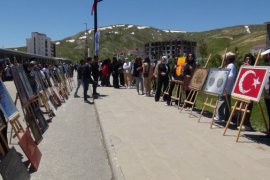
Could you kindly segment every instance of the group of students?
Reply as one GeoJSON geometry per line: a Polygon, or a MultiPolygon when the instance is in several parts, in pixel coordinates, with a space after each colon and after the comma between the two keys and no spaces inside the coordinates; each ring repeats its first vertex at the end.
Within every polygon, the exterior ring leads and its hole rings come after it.
{"type": "MultiPolygon", "coordinates": [[[[119,72],[122,71],[124,78],[124,82],[123,86],[130,88],[134,82],[138,95],[151,96],[154,94],[154,101],[159,101],[161,96],[170,84],[168,96],[162,96],[164,101],[166,101],[166,105],[170,105],[172,92],[175,85],[174,81],[169,82],[173,80],[183,81],[183,88],[187,97],[190,92],[189,84],[194,72],[199,65],[196,61],[195,55],[189,52],[186,56],[186,62],[180,73],[176,71],[178,67],[177,63],[177,59],[175,59],[175,64],[170,67],[169,65],[167,56],[162,56],[161,61],[152,61],[147,57],[143,60],[139,57],[132,61],[125,59],[122,65],[115,57],[112,62],[112,66],[113,85],[115,88],[119,88],[119,72]]],[[[230,71],[223,95],[219,97],[217,107],[214,118],[216,122],[225,122],[229,119],[231,103],[231,94],[237,75],[237,68],[235,64],[236,56],[233,52],[228,52],[225,56],[223,68],[229,69],[230,71]]],[[[253,105],[251,102],[247,109],[251,111],[247,115],[241,130],[252,130],[250,119],[253,105]]],[[[270,117],[270,102],[269,81],[265,89],[264,98],[268,115],[270,117]]],[[[255,57],[249,53],[244,56],[242,64],[244,66],[253,66],[255,62],[255,57]]],[[[270,48],[262,53],[264,59],[266,64],[270,65],[270,48]]],[[[187,104],[185,108],[190,108],[191,105],[187,104]]],[[[236,124],[237,118],[232,119],[236,124]]],[[[237,117],[241,117],[241,113],[237,117]]]]}

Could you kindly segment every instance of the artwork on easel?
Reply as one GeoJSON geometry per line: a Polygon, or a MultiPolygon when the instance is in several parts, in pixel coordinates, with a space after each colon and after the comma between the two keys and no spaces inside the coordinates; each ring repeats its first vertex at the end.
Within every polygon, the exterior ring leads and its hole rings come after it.
{"type": "Polygon", "coordinates": [[[21,158],[13,146],[4,157],[0,164],[0,174],[1,174],[3,179],[9,180],[13,180],[17,179],[22,180],[30,180],[30,175],[22,161],[21,158]]]}
{"type": "Polygon", "coordinates": [[[22,104],[27,104],[28,100],[26,93],[23,87],[23,83],[20,78],[16,67],[18,66],[14,66],[11,68],[12,72],[13,78],[18,94],[22,104]]]}
{"type": "Polygon", "coordinates": [[[251,100],[257,102],[259,102],[261,97],[262,92],[269,77],[269,68],[267,67],[262,67],[256,66],[258,67],[250,66],[245,66],[241,67],[239,72],[232,92],[232,96],[247,100],[251,100]]]}
{"type": "Polygon", "coordinates": [[[28,78],[22,66],[17,66],[18,68],[17,67],[18,73],[20,78],[23,83],[22,83],[27,95],[28,99],[32,99],[35,95],[31,86],[28,78]]]}
{"type": "MultiPolygon", "coordinates": [[[[32,114],[31,116],[31,111],[29,110],[28,111],[25,117],[27,123],[28,123],[31,130],[31,132],[34,138],[36,143],[39,144],[42,140],[43,139],[41,130],[35,118],[34,119],[32,114]]],[[[29,106],[28,108],[29,109],[29,106]]]]}
{"type": "Polygon", "coordinates": [[[31,164],[35,171],[39,170],[38,169],[42,154],[41,153],[38,147],[34,141],[33,140],[31,136],[28,131],[26,131],[25,131],[21,138],[19,140],[19,144],[25,154],[31,163],[31,164]]]}
{"type": "Polygon", "coordinates": [[[34,108],[34,113],[40,127],[42,131],[43,134],[46,130],[47,130],[49,126],[47,122],[42,113],[42,112],[39,107],[35,107],[37,108],[34,108]]]}
{"type": "Polygon", "coordinates": [[[204,88],[204,92],[208,94],[219,96],[221,96],[224,94],[224,90],[228,79],[228,77],[230,70],[228,69],[210,68],[209,71],[208,75],[204,88]]]}
{"type": "Polygon", "coordinates": [[[25,72],[22,66],[20,65],[18,66],[14,66],[11,68],[14,79],[14,82],[18,92],[20,98],[23,104],[27,104],[27,102],[35,96],[35,95],[29,81],[25,72]]]}
{"type": "Polygon", "coordinates": [[[189,88],[199,90],[201,90],[204,84],[208,74],[208,69],[204,68],[200,68],[198,69],[194,72],[193,76],[189,85],[189,88]]]}
{"type": "Polygon", "coordinates": [[[7,121],[11,120],[16,117],[19,116],[19,112],[14,103],[13,102],[13,101],[5,86],[1,80],[0,82],[0,107],[7,121]]]}

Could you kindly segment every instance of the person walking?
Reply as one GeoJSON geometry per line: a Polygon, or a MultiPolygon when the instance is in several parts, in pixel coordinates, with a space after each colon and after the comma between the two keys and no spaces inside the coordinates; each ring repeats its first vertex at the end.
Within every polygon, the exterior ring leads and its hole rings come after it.
{"type": "Polygon", "coordinates": [[[84,60],[81,60],[79,65],[77,67],[77,87],[75,91],[74,96],[76,98],[81,96],[79,96],[77,94],[80,87],[83,82],[82,81],[82,73],[84,62],[84,60]]]}
{"type": "Polygon", "coordinates": [[[91,58],[87,58],[86,62],[83,66],[82,71],[82,78],[84,93],[83,92],[84,98],[84,102],[86,103],[93,104],[93,102],[91,102],[86,98],[90,97],[87,93],[89,86],[90,82],[93,82],[93,80],[91,76],[91,67],[90,69],[91,58]]]}

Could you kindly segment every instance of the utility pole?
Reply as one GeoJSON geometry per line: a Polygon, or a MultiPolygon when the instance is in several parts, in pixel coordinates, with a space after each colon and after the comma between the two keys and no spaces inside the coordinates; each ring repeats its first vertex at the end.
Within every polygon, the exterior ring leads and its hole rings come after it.
{"type": "Polygon", "coordinates": [[[85,34],[86,37],[85,42],[85,59],[86,61],[89,56],[89,49],[88,36],[88,32],[87,23],[84,23],[86,27],[85,34]]]}
{"type": "Polygon", "coordinates": [[[97,49],[96,45],[97,47],[96,40],[96,35],[98,26],[97,22],[98,24],[97,13],[97,8],[98,0],[94,0],[94,55],[98,56],[98,52],[96,52],[96,47],[97,49]]]}

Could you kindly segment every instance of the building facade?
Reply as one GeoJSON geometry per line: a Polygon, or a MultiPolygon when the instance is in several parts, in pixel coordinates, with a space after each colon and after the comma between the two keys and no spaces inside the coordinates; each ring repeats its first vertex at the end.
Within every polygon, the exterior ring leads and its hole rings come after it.
{"type": "Polygon", "coordinates": [[[173,41],[154,42],[145,44],[145,55],[153,58],[158,59],[162,56],[165,55],[171,58],[182,56],[187,53],[196,53],[196,49],[197,43],[192,41],[180,40],[175,40],[173,41]]]}
{"type": "Polygon", "coordinates": [[[26,40],[27,42],[27,53],[29,53],[37,55],[51,57],[55,57],[56,54],[55,49],[55,45],[51,40],[51,39],[44,34],[36,32],[32,32],[31,37],[26,40]]]}

